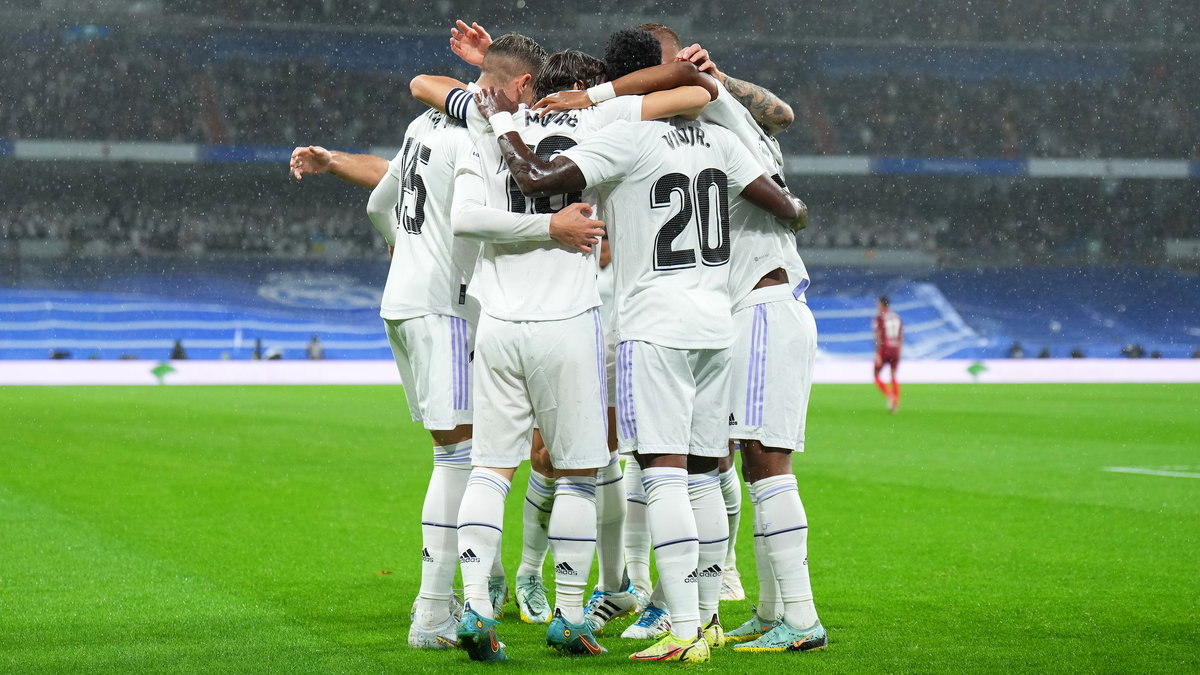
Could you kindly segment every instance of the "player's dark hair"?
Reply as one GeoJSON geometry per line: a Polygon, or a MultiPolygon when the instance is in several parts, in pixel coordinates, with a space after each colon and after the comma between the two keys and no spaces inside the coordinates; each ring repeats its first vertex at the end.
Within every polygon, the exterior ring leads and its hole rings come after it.
{"type": "Polygon", "coordinates": [[[538,99],[563,90],[572,88],[576,82],[582,82],[587,88],[603,82],[607,67],[604,62],[579,50],[568,49],[550,55],[534,77],[534,95],[538,99]]]}
{"type": "Polygon", "coordinates": [[[890,301],[888,296],[880,296],[878,299],[879,304],[886,309],[890,307],[890,301]]]}
{"type": "Polygon", "coordinates": [[[665,46],[673,47],[673,51],[678,52],[682,47],[679,35],[672,29],[662,24],[654,23],[645,23],[636,27],[647,31],[652,34],[665,46]]]}
{"type": "Polygon", "coordinates": [[[659,65],[662,61],[661,46],[656,38],[648,31],[638,28],[627,28],[615,32],[609,37],[605,52],[605,60],[607,71],[607,77],[611,81],[634,71],[659,65]]]}
{"type": "Polygon", "coordinates": [[[546,51],[533,39],[517,33],[508,33],[493,41],[484,58],[481,71],[502,80],[511,80],[526,74],[536,74],[546,60],[546,51]]]}

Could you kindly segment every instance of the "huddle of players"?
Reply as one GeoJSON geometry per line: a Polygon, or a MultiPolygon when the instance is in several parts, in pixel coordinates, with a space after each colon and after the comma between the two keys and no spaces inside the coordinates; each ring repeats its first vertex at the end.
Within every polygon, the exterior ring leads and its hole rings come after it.
{"type": "Polygon", "coordinates": [[[816,328],[802,296],[808,282],[791,230],[803,226],[806,208],[782,187],[779,147],[718,81],[688,63],[676,36],[661,26],[617,32],[610,40],[605,63],[571,50],[549,57],[530,39],[512,33],[492,42],[478,25],[453,30],[455,51],[480,67],[478,107],[468,92],[441,78],[418,78],[413,91],[437,106],[409,125],[402,150],[383,172],[379,159],[297,147],[292,163],[296,175],[326,171],[373,189],[367,212],[395,249],[381,311],[415,419],[434,435],[434,467],[423,510],[423,569],[409,642],[416,647],[460,646],[475,660],[505,659],[494,604],[504,505],[516,467],[527,456],[536,426],[553,467],[534,472],[527,503],[548,514],[546,535],[555,563],[555,612],[548,628],[547,643],[565,653],[594,654],[603,651],[594,635],[610,617],[633,610],[633,589],[610,570],[620,568],[621,467],[609,446],[607,408],[613,407],[620,448],[636,459],[660,584],[655,594],[670,611],[669,630],[634,660],[705,661],[727,639],[715,613],[730,533],[717,468],[732,439],[741,446],[743,469],[755,505],[755,554],[762,580],[756,616],[728,634],[738,651],[798,651],[821,648],[828,640],[813,607],[807,571],[807,524],[789,453],[802,447],[816,328]],[[605,227],[613,245],[616,291],[607,335],[599,305],[595,254],[605,227]],[[601,547],[601,583],[584,616],[584,593],[598,538],[598,523],[616,523],[617,566],[610,545],[601,547]],[[457,618],[451,589],[455,561],[461,566],[466,605],[457,618]],[[541,114],[517,105],[563,90],[541,114]],[[618,96],[686,85],[646,97],[618,96]],[[599,204],[600,222],[589,218],[587,203],[599,204]]]}

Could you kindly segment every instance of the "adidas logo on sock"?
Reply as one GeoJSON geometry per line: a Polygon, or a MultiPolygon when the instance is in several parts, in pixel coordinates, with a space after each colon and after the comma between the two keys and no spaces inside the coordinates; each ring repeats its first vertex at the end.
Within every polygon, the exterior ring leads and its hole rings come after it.
{"type": "Polygon", "coordinates": [[[427,548],[422,548],[422,558],[424,562],[434,562],[433,558],[430,554],[427,548]]]}
{"type": "Polygon", "coordinates": [[[577,571],[573,569],[570,565],[565,562],[556,565],[555,570],[557,574],[572,576],[576,576],[578,575],[577,571]]]}
{"type": "Polygon", "coordinates": [[[707,577],[709,578],[718,577],[718,578],[722,576],[722,568],[718,565],[713,565],[708,568],[698,573],[700,577],[707,577]]]}
{"type": "Polygon", "coordinates": [[[473,550],[469,548],[461,554],[459,559],[461,563],[468,563],[466,562],[476,563],[480,562],[480,558],[473,552],[473,550]]]}
{"type": "Polygon", "coordinates": [[[732,415],[732,412],[729,416],[728,425],[730,426],[734,426],[738,425],[738,423],[733,413],[732,415]]]}
{"type": "Polygon", "coordinates": [[[684,583],[697,583],[698,579],[697,570],[693,570],[684,580],[684,583]]]}

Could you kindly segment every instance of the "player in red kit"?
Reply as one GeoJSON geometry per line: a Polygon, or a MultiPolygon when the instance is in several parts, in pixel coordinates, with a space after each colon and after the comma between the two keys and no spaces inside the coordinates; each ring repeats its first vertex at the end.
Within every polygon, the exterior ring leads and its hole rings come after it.
{"type": "Polygon", "coordinates": [[[878,298],[878,313],[873,320],[873,328],[876,352],[874,367],[875,383],[888,399],[890,412],[895,413],[899,407],[900,388],[896,378],[896,373],[900,359],[903,340],[903,326],[901,318],[898,314],[890,310],[890,301],[886,295],[878,298]],[[880,377],[884,364],[891,365],[891,386],[890,390],[880,377]]]}

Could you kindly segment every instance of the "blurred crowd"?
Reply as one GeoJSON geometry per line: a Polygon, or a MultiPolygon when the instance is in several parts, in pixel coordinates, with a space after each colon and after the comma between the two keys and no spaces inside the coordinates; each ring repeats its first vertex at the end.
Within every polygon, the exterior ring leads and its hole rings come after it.
{"type": "MultiPolygon", "coordinates": [[[[1127,76],[1119,82],[1072,80],[1022,82],[1001,78],[972,82],[938,76],[899,73],[834,76],[817,67],[818,52],[802,49],[757,58],[726,49],[727,71],[772,89],[796,109],[796,122],[779,139],[788,154],[918,157],[1111,157],[1200,158],[1200,59],[1182,52],[1148,52],[1130,56],[1127,76]]],[[[207,60],[144,37],[112,36],[103,39],[67,41],[45,35],[38,39],[0,41],[0,58],[13,66],[0,70],[0,85],[11,95],[0,108],[0,138],[153,141],[256,145],[292,145],[303,141],[358,148],[398,145],[406,123],[423,109],[408,94],[409,73],[340,70],[315,60],[255,61],[243,57],[207,60]]]]}
{"type": "Polygon", "coordinates": [[[1193,40],[1200,25],[1200,7],[1192,0],[1094,0],[1084,3],[1049,3],[1038,0],[926,0],[922,2],[880,2],[876,0],[843,0],[835,4],[818,0],[742,0],[732,12],[731,3],[718,0],[611,0],[596,6],[538,0],[509,0],[503,3],[480,0],[327,0],[288,4],[277,0],[227,0],[217,3],[201,0],[163,0],[169,14],[214,18],[234,22],[250,21],[408,27],[427,24],[438,28],[454,18],[467,18],[488,25],[546,28],[595,24],[609,15],[670,24],[682,34],[703,30],[717,20],[726,31],[770,31],[805,37],[897,40],[1008,41],[1032,42],[1183,43],[1193,40]]]}

